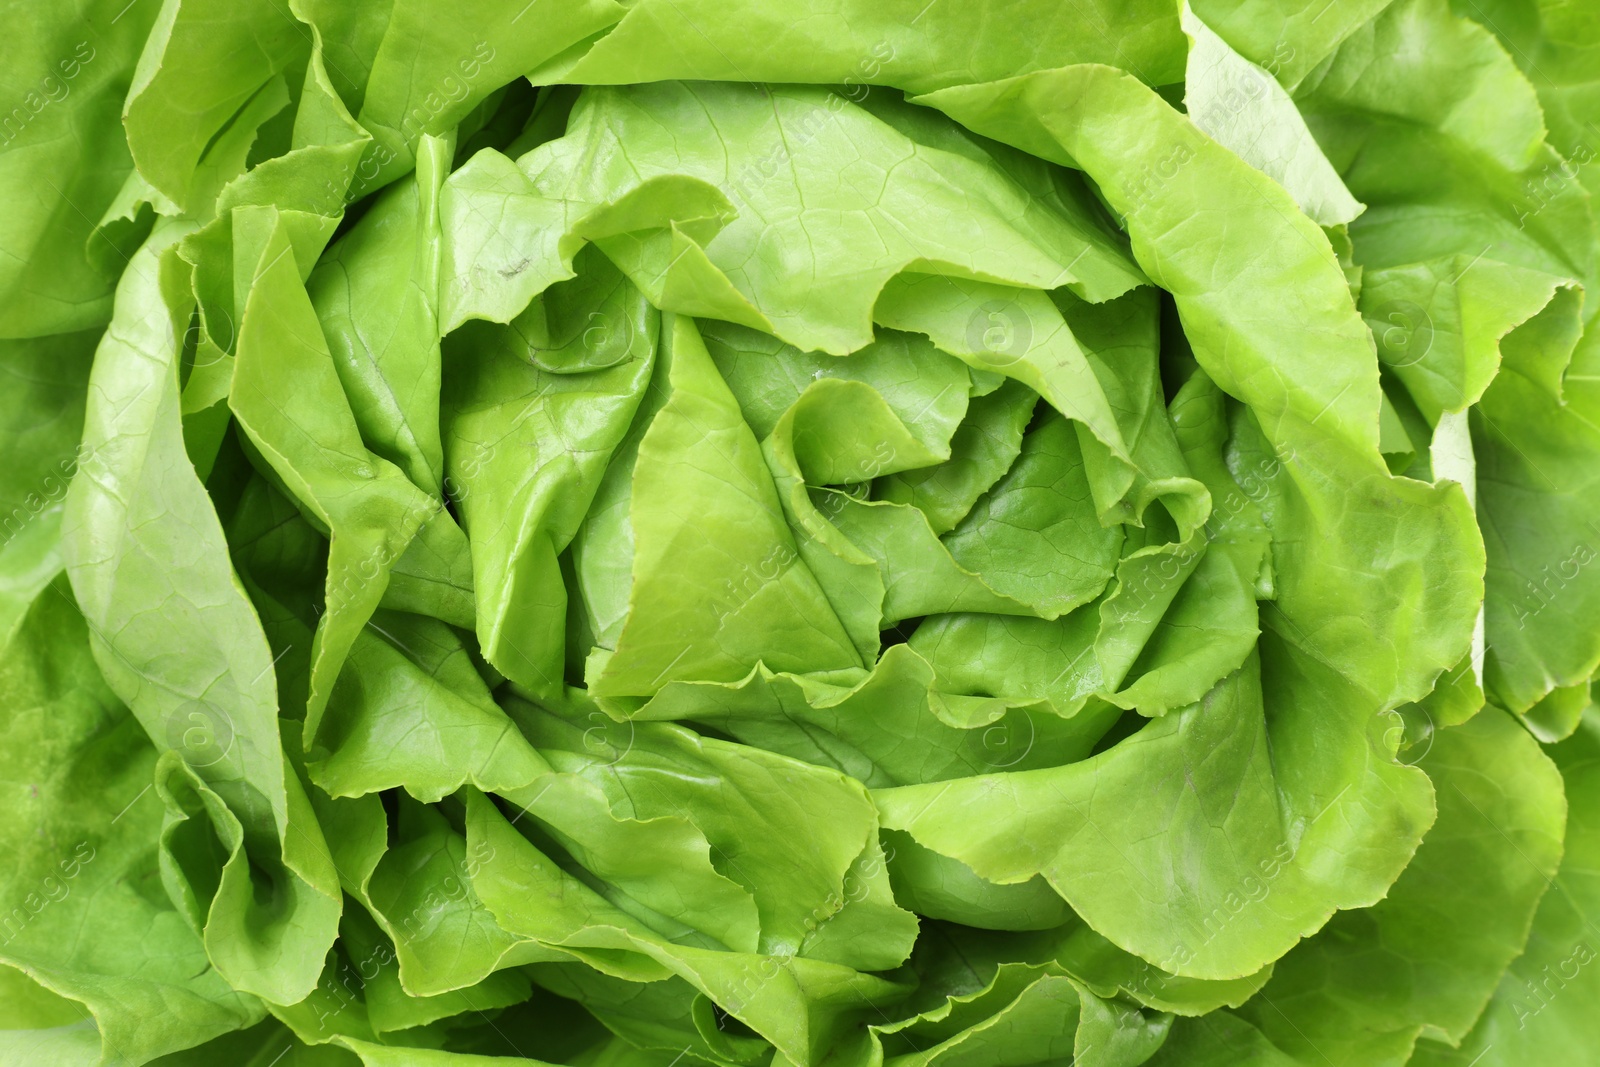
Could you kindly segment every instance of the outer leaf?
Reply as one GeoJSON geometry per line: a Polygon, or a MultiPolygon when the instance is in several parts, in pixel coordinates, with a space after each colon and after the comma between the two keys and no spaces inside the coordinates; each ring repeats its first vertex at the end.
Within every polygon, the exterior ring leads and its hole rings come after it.
{"type": "Polygon", "coordinates": [[[855,1021],[903,996],[905,989],[839,965],[793,956],[761,956],[665,945],[607,906],[587,888],[564,878],[556,866],[533,849],[487,802],[474,799],[468,819],[474,842],[482,841],[504,858],[486,863],[474,880],[475,887],[505,926],[562,949],[601,968],[614,971],[630,956],[655,965],[657,975],[678,974],[769,1041],[794,1062],[806,1062],[860,1034],[855,1021]]]}
{"type": "Polygon", "coordinates": [[[0,644],[4,643],[33,603],[35,597],[61,569],[60,537],[62,506],[70,481],[88,453],[80,445],[87,382],[99,331],[88,332],[0,344],[0,358],[13,383],[0,402],[0,446],[11,460],[0,473],[0,644]]]}
{"type": "Polygon", "coordinates": [[[160,829],[160,804],[148,794],[156,755],[133,720],[100,678],[88,646],[88,632],[63,579],[42,590],[0,656],[0,689],[5,710],[1,779],[7,792],[9,864],[0,891],[0,1058],[10,1062],[50,1062],[44,1047],[78,1048],[78,1055],[63,1051],[61,1063],[140,1063],[257,1021],[262,1010],[252,996],[234,991],[208,963],[200,941],[160,891],[152,843],[160,829]]]}
{"type": "Polygon", "coordinates": [[[1185,81],[1185,108],[1202,130],[1284,187],[1303,211],[1322,226],[1334,226],[1350,222],[1362,211],[1322,153],[1289,96],[1269,73],[1236,53],[1186,6],[1183,17],[1185,31],[1192,39],[1185,81]]]}
{"type": "Polygon", "coordinates": [[[1591,1006],[1600,986],[1600,969],[1595,966],[1597,951],[1596,916],[1600,911],[1600,885],[1595,878],[1600,806],[1600,723],[1590,711],[1575,736],[1548,751],[1562,772],[1568,803],[1565,851],[1558,871],[1535,916],[1526,953],[1510,965],[1479,1023],[1456,1050],[1431,1041],[1420,1042],[1414,1062],[1430,1067],[1477,1063],[1482,1067],[1584,1059],[1597,1041],[1597,1022],[1591,1006]]]}
{"type": "Polygon", "coordinates": [[[80,330],[104,323],[110,317],[113,274],[126,266],[130,252],[99,237],[93,256],[87,255],[97,219],[111,207],[132,167],[120,120],[122,97],[158,6],[148,2],[131,11],[112,0],[80,0],[45,6],[15,3],[6,7],[8,38],[3,90],[7,110],[0,116],[0,187],[8,205],[0,225],[0,337],[29,337],[80,330]]]}
{"type": "Polygon", "coordinates": [[[365,186],[373,189],[410,168],[422,134],[442,135],[455,128],[489,93],[619,19],[623,11],[610,0],[582,0],[576,3],[555,3],[543,0],[476,0],[454,18],[440,19],[438,7],[427,0],[394,0],[383,5],[383,19],[366,20],[318,3],[315,21],[326,28],[325,35],[353,52],[355,61],[341,77],[352,83],[364,76],[357,117],[374,136],[376,146],[368,161],[378,164],[365,186]],[[359,26],[355,41],[338,31],[359,26]]]}
{"type": "MultiPolygon", "coordinates": [[[[181,223],[158,230],[119,285],[119,314],[97,354],[84,439],[95,457],[94,468],[69,491],[65,538],[70,572],[104,672],[159,747],[182,754],[208,785],[195,789],[219,802],[207,812],[231,837],[227,847],[236,850],[230,902],[250,901],[250,872],[243,850],[246,837],[258,861],[278,869],[282,892],[305,910],[287,919],[300,949],[257,966],[241,962],[256,951],[242,911],[226,903],[218,910],[218,935],[242,940],[240,952],[219,963],[235,985],[291,1001],[312,984],[336,924],[338,906],[324,844],[286,765],[278,732],[272,661],[258,618],[229,564],[222,529],[183,449],[177,395],[178,322],[187,320],[188,305],[177,258],[165,250],[181,231],[181,223]],[[180,639],[181,653],[171,654],[173,640],[180,639]]],[[[192,920],[198,926],[209,902],[197,900],[192,920]]]]}
{"type": "Polygon", "coordinates": [[[1546,132],[1535,91],[1497,40],[1482,27],[1453,15],[1445,0],[1398,0],[1345,41],[1329,62],[1299,85],[1296,93],[1355,110],[1393,116],[1415,124],[1434,128],[1484,153],[1511,170],[1520,170],[1533,162],[1546,132]]]}
{"type": "Polygon", "coordinates": [[[1433,814],[1428,783],[1419,771],[1395,765],[1368,746],[1365,725],[1333,710],[1361,698],[1340,676],[1267,635],[1260,662],[1254,657],[1197,705],[1152,723],[1128,740],[1080,764],[874,792],[886,825],[907,831],[929,849],[960,860],[988,881],[1006,884],[1042,874],[1089,924],[1113,942],[1173,973],[1203,978],[1234,978],[1256,972],[1325,922],[1334,909],[1372,904],[1404,867],[1433,814]],[[989,818],[977,824],[965,814],[981,802],[989,818]],[[1320,763],[1316,781],[1305,772],[1320,763]]]}
{"type": "Polygon", "coordinates": [[[1051,288],[1067,284],[1092,301],[1116,296],[1143,280],[1082,193],[1041,202],[987,158],[916,144],[891,125],[838,97],[805,88],[783,89],[769,98],[751,86],[672,85],[586,90],[569,119],[568,135],[525,156],[518,164],[543,196],[612,207],[573,231],[579,236],[591,234],[661,308],[768,328],[801,349],[846,353],[869,343],[873,302],[889,278],[907,269],[1051,288]],[[886,175],[870,169],[840,185],[837,158],[907,158],[886,175]],[[808,233],[826,217],[834,235],[824,243],[808,233]],[[766,162],[783,160],[786,144],[800,147],[782,170],[766,162]],[[693,139],[663,135],[667,129],[699,131],[693,139]],[[974,201],[994,206],[973,213],[974,201]]]}
{"type": "Polygon", "coordinates": [[[914,0],[885,5],[835,0],[810,0],[801,8],[757,3],[733,10],[695,3],[652,2],[630,8],[625,18],[588,51],[577,49],[537,73],[538,80],[612,84],[677,78],[860,85],[885,84],[918,91],[1073,63],[1106,61],[1137,71],[1153,86],[1182,79],[1183,42],[1171,5],[1145,2],[1120,5],[1097,3],[1066,9],[1034,3],[986,3],[946,8],[914,0]]]}
{"type": "Polygon", "coordinates": [[[1177,1020],[1165,1045],[1148,1063],[1149,1067],[1301,1067],[1300,1061],[1277,1049],[1264,1035],[1230,1012],[1218,1011],[1201,1018],[1177,1020]]]}
{"type": "Polygon", "coordinates": [[[1521,952],[1537,906],[1558,864],[1565,812],[1559,772],[1505,713],[1490,707],[1466,724],[1437,732],[1419,764],[1434,779],[1440,812],[1413,860],[1383,901],[1366,910],[1341,913],[1319,934],[1290,952],[1276,967],[1272,981],[1240,1012],[1280,1047],[1306,1062],[1364,1065],[1405,1062],[1418,1031],[1458,1043],[1486,1005],[1507,965],[1521,952]]]}
{"type": "Polygon", "coordinates": [[[238,4],[217,0],[165,0],[134,73],[124,112],[129,147],[143,178],[180,208],[200,206],[189,204],[195,172],[210,143],[252,96],[305,52],[309,36],[278,0],[251,0],[238,4]]]}
{"type": "Polygon", "coordinates": [[[333,691],[318,746],[328,751],[307,765],[313,781],[332,796],[357,796],[400,787],[424,802],[435,802],[466,784],[497,791],[517,788],[548,772],[548,767],[494,702],[454,632],[436,620],[380,613],[355,640],[349,661],[333,691]]]}

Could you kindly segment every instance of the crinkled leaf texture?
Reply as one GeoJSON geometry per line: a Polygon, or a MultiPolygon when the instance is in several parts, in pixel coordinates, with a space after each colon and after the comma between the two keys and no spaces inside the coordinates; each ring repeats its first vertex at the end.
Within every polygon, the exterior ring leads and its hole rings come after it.
{"type": "Polygon", "coordinates": [[[977,1067],[1586,1063],[1595,1058],[1595,679],[1600,670],[1600,344],[1592,130],[1600,115],[1600,19],[1571,3],[1245,0],[884,0],[85,1],[11,12],[0,116],[0,449],[0,845],[0,1065],[335,1067],[977,1067]]]}

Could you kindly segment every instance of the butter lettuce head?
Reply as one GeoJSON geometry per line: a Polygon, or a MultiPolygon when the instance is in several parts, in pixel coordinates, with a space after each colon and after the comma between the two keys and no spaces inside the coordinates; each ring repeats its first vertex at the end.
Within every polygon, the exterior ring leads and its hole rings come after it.
{"type": "Polygon", "coordinates": [[[1592,884],[1600,641],[1600,334],[1593,326],[1600,21],[1557,1],[1352,0],[1315,13],[1285,2],[558,1],[89,1],[18,11],[0,123],[0,345],[12,382],[0,405],[0,782],[8,813],[0,888],[0,1064],[448,1067],[519,1063],[604,1067],[1398,1066],[1587,1063],[1600,1044],[1592,1010],[1600,905],[1592,884]]]}

